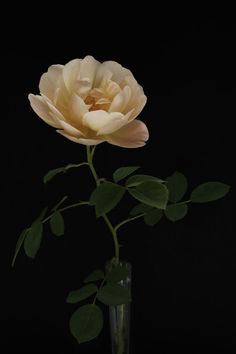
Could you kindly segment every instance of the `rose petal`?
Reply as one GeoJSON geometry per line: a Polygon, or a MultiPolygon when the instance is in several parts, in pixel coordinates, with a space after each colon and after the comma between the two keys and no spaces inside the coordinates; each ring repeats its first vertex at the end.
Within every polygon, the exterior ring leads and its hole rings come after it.
{"type": "Polygon", "coordinates": [[[54,101],[57,89],[58,89],[62,77],[63,65],[53,65],[51,66],[50,66],[47,72],[42,75],[40,80],[39,87],[40,93],[45,95],[46,96],[52,101],[54,101]]]}
{"type": "Polygon", "coordinates": [[[71,100],[71,106],[72,120],[75,121],[81,122],[81,121],[83,117],[88,111],[88,110],[87,106],[82,98],[76,94],[73,94],[71,100]]]}
{"type": "Polygon", "coordinates": [[[80,67],[82,59],[75,59],[73,60],[72,60],[65,65],[63,69],[63,76],[66,88],[70,92],[72,91],[76,81],[79,79],[80,67]]]}
{"type": "Polygon", "coordinates": [[[104,138],[103,140],[99,139],[100,140],[91,139],[87,139],[79,138],[78,141],[80,144],[87,145],[97,145],[103,142],[105,142],[104,138]]]}
{"type": "Polygon", "coordinates": [[[146,103],[147,99],[145,95],[144,94],[143,89],[137,82],[134,77],[128,76],[124,79],[125,84],[129,86],[131,89],[131,97],[126,107],[125,106],[124,113],[125,113],[129,111],[133,108],[135,108],[135,110],[130,118],[130,120],[131,120],[137,117],[142,110],[146,103]]]}
{"type": "Polygon", "coordinates": [[[87,56],[81,61],[80,72],[80,79],[82,79],[82,81],[85,77],[91,84],[92,87],[94,80],[97,69],[97,67],[101,64],[91,56],[87,56]]]}
{"type": "Polygon", "coordinates": [[[110,106],[109,111],[110,112],[118,112],[116,111],[122,112],[126,107],[130,99],[131,95],[131,90],[129,86],[125,86],[123,90],[118,94],[115,96],[110,106]]]}
{"type": "Polygon", "coordinates": [[[131,121],[135,119],[140,113],[143,109],[146,104],[147,100],[147,97],[145,95],[141,95],[138,99],[138,103],[129,119],[129,121],[131,121]]]}
{"type": "Polygon", "coordinates": [[[109,123],[110,119],[110,114],[103,110],[94,110],[96,111],[91,111],[86,113],[83,118],[83,124],[89,128],[95,131],[97,131],[103,127],[105,125],[109,123]]]}
{"type": "Polygon", "coordinates": [[[78,95],[84,100],[85,100],[87,96],[91,89],[92,85],[89,79],[87,78],[83,78],[85,79],[81,79],[76,82],[74,88],[74,92],[78,95]]]}
{"type": "Polygon", "coordinates": [[[144,146],[149,137],[148,129],[144,123],[138,120],[134,120],[117,131],[110,135],[105,137],[108,142],[114,145],[127,148],[135,148],[144,146]]]}
{"type": "Polygon", "coordinates": [[[50,111],[48,106],[44,98],[38,95],[29,94],[28,98],[29,98],[31,106],[35,113],[43,120],[48,124],[55,128],[59,128],[61,126],[60,125],[57,119],[54,117],[50,115],[50,111]]]}
{"type": "Polygon", "coordinates": [[[61,128],[67,133],[72,136],[77,137],[84,137],[84,133],[79,130],[75,128],[71,125],[64,121],[60,121],[61,128]]]}
{"type": "Polygon", "coordinates": [[[106,87],[107,86],[107,82],[111,79],[112,75],[112,72],[106,68],[106,67],[102,65],[104,64],[100,64],[100,65],[97,70],[96,75],[94,82],[94,87],[97,88],[102,88],[102,89],[106,87]]]}
{"type": "Polygon", "coordinates": [[[52,116],[56,118],[56,119],[60,121],[61,120],[65,120],[64,116],[62,114],[48,98],[42,94],[42,96],[44,99],[44,100],[48,106],[49,110],[50,117],[51,116],[52,116]]]}
{"type": "Polygon", "coordinates": [[[123,79],[125,76],[129,75],[133,76],[130,70],[127,69],[121,66],[121,65],[114,61],[106,61],[102,63],[102,66],[103,70],[110,70],[108,71],[112,72],[112,80],[119,84],[123,79]]]}
{"type": "Polygon", "coordinates": [[[96,145],[101,143],[105,141],[106,140],[96,139],[90,139],[80,138],[76,138],[76,137],[66,133],[62,130],[57,130],[57,132],[65,137],[70,140],[76,143],[79,143],[85,145],[96,145]]]}
{"type": "Polygon", "coordinates": [[[110,113],[110,118],[109,122],[100,129],[99,130],[97,133],[97,135],[105,135],[110,134],[118,130],[123,126],[127,124],[131,115],[133,111],[133,110],[131,111],[125,115],[124,115],[119,112],[114,112],[110,113]]]}
{"type": "Polygon", "coordinates": [[[119,85],[115,82],[111,80],[108,80],[107,83],[107,85],[105,89],[106,91],[106,93],[109,98],[110,99],[115,98],[113,97],[120,93],[121,89],[119,85]]]}

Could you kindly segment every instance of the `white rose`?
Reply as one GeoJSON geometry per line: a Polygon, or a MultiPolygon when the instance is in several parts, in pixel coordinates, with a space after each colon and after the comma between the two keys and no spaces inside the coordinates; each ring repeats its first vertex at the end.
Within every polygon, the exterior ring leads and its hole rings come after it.
{"type": "Polygon", "coordinates": [[[106,141],[111,144],[127,148],[135,148],[143,146],[149,137],[148,130],[145,124],[139,120],[135,120],[142,110],[146,102],[146,97],[141,86],[137,82],[130,71],[124,68],[116,62],[112,61],[108,61],[101,63],[96,60],[91,56],[87,56],[83,59],[76,59],[69,62],[65,65],[54,65],[50,66],[47,72],[42,75],[39,85],[40,95],[29,94],[29,99],[32,107],[36,114],[52,127],[57,128],[57,132],[74,142],[86,145],[95,145],[106,141]]]}

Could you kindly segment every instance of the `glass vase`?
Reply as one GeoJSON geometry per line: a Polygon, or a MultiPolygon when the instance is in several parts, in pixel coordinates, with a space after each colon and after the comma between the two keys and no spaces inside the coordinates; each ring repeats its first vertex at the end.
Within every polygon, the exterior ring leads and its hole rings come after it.
{"type": "MultiPolygon", "coordinates": [[[[130,303],[126,304],[113,306],[109,306],[109,310],[110,330],[112,350],[112,354],[129,354],[130,334],[130,303]]],[[[119,261],[119,266],[126,267],[128,271],[126,279],[119,282],[120,285],[130,290],[131,292],[131,264],[125,261],[119,261]]],[[[111,263],[109,263],[108,266],[111,267],[111,263]]]]}

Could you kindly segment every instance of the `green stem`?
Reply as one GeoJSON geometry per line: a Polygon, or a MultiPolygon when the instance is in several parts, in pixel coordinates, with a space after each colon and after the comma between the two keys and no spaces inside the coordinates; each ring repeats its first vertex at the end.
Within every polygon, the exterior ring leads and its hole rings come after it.
{"type": "Polygon", "coordinates": [[[67,171],[68,169],[80,167],[85,165],[89,165],[88,164],[87,162],[81,162],[83,163],[75,164],[69,164],[66,166],[65,166],[64,170],[67,171]]]}
{"type": "Polygon", "coordinates": [[[86,146],[87,158],[88,164],[89,166],[95,181],[97,186],[101,185],[100,184],[100,181],[97,174],[93,164],[93,155],[90,150],[90,146],[86,146]]]}
{"type": "Polygon", "coordinates": [[[191,200],[187,200],[185,201],[174,203],[177,204],[184,204],[191,203],[191,200]]]}
{"type": "Polygon", "coordinates": [[[117,265],[119,262],[119,252],[120,246],[118,241],[117,234],[115,229],[112,225],[109,219],[106,214],[104,214],[102,215],[107,225],[110,230],[113,237],[113,239],[115,250],[115,264],[117,265]]]}
{"type": "Polygon", "coordinates": [[[95,296],[92,304],[94,305],[97,299],[98,294],[99,292],[106,280],[106,276],[102,281],[99,287],[95,296]]]}
{"type": "Polygon", "coordinates": [[[131,218],[129,218],[121,222],[117,225],[116,225],[114,229],[115,229],[116,233],[117,231],[121,226],[125,225],[125,224],[137,219],[142,217],[146,214],[143,213],[141,214],[140,214],[131,218]]]}
{"type": "MultiPolygon", "coordinates": [[[[62,212],[69,209],[82,205],[89,205],[89,202],[83,201],[84,202],[80,202],[69,205],[57,210],[58,212],[62,212]]],[[[51,217],[53,214],[53,213],[50,215],[41,222],[44,223],[48,221],[51,217]]]]}
{"type": "MultiPolygon", "coordinates": [[[[120,248],[117,237],[116,231],[108,217],[107,214],[104,213],[102,216],[109,229],[111,232],[113,238],[115,250],[115,263],[118,264],[119,262],[119,248],[120,248]]],[[[99,186],[101,181],[98,176],[93,164],[93,159],[95,147],[94,146],[91,153],[90,146],[86,146],[87,158],[88,164],[89,166],[95,181],[96,185],[99,186]]]]}

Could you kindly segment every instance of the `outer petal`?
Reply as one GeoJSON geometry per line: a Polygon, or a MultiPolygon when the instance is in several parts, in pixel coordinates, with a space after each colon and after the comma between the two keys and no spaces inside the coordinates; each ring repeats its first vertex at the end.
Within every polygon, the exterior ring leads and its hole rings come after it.
{"type": "Polygon", "coordinates": [[[72,91],[76,81],[78,80],[80,71],[81,59],[74,59],[66,64],[64,67],[63,72],[63,77],[65,85],[68,91],[70,92],[72,91]]]}
{"type": "Polygon", "coordinates": [[[72,136],[78,137],[81,136],[79,137],[84,137],[84,133],[79,130],[75,128],[66,122],[64,121],[60,121],[61,128],[68,134],[72,136]]]}
{"type": "Polygon", "coordinates": [[[29,94],[28,98],[29,98],[31,106],[35,113],[43,120],[48,124],[56,128],[60,128],[60,125],[57,119],[50,114],[50,111],[48,106],[44,98],[38,95],[29,94]]]}
{"type": "Polygon", "coordinates": [[[122,81],[124,77],[128,75],[133,76],[133,75],[130,70],[127,69],[123,67],[118,63],[114,61],[105,61],[107,62],[103,62],[102,65],[103,69],[108,70],[111,72],[112,72],[112,80],[118,83],[118,84],[122,81]]]}
{"type": "Polygon", "coordinates": [[[81,61],[80,72],[80,79],[88,79],[92,87],[93,84],[97,69],[100,64],[100,63],[91,56],[87,56],[81,61]]]}
{"type": "Polygon", "coordinates": [[[124,80],[123,84],[129,86],[132,92],[131,97],[124,110],[124,114],[125,113],[129,111],[133,108],[135,108],[135,109],[130,119],[131,120],[135,119],[140,113],[145,105],[147,100],[147,98],[144,93],[142,88],[133,77],[129,76],[128,76],[124,78],[124,80]]]}
{"type": "Polygon", "coordinates": [[[94,139],[78,138],[76,137],[66,133],[62,130],[57,130],[57,132],[65,137],[70,140],[76,143],[79,143],[85,145],[96,145],[101,143],[105,141],[105,140],[98,139],[94,139]]]}
{"type": "Polygon", "coordinates": [[[147,98],[144,94],[140,96],[139,96],[137,100],[138,100],[138,101],[132,114],[129,119],[130,121],[135,119],[140,113],[143,109],[146,104],[147,100],[147,98]]]}
{"type": "Polygon", "coordinates": [[[117,131],[112,134],[105,137],[108,142],[114,145],[127,148],[135,148],[144,146],[149,137],[148,129],[144,123],[138,120],[134,120],[117,131]]]}
{"type": "Polygon", "coordinates": [[[62,121],[60,120],[64,121],[65,119],[61,112],[57,109],[54,105],[46,96],[42,95],[43,98],[47,105],[48,105],[49,111],[50,116],[51,116],[57,120],[62,121]]]}
{"type": "Polygon", "coordinates": [[[40,81],[39,85],[40,93],[45,95],[46,96],[52,101],[54,101],[56,93],[56,91],[60,85],[60,82],[62,78],[63,65],[53,65],[51,66],[50,66],[47,72],[42,75],[40,81]]]}

